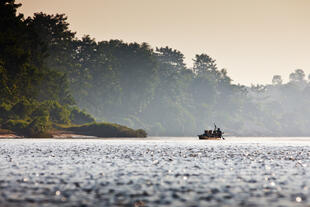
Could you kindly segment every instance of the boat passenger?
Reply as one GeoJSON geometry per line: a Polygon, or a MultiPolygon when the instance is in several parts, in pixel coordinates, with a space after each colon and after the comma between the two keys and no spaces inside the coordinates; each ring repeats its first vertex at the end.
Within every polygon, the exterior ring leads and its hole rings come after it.
{"type": "Polygon", "coordinates": [[[222,133],[219,127],[217,130],[217,133],[218,137],[222,137],[222,133]]]}
{"type": "Polygon", "coordinates": [[[213,130],[209,130],[209,137],[212,137],[213,136],[212,131],[213,130]]]}
{"type": "Polygon", "coordinates": [[[217,132],[214,128],[213,133],[213,137],[217,137],[217,132]]]}

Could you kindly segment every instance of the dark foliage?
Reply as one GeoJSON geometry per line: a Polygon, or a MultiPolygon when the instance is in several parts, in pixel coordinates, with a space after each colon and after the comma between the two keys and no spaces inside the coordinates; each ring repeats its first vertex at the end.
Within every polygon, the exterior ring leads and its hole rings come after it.
{"type": "Polygon", "coordinates": [[[77,107],[76,107],[72,108],[72,109],[70,113],[70,119],[72,124],[76,124],[79,125],[89,123],[95,122],[95,119],[90,115],[84,111],[80,111],[77,107]]]}
{"type": "Polygon", "coordinates": [[[92,123],[90,124],[82,125],[80,126],[67,128],[67,130],[71,131],[77,134],[88,135],[88,136],[107,137],[146,137],[147,133],[143,130],[142,129],[136,130],[131,129],[127,127],[121,125],[109,123],[92,123]]]}

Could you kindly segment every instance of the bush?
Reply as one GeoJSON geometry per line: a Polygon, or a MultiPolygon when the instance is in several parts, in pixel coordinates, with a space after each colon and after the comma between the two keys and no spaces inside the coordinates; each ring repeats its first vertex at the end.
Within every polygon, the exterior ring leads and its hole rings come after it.
{"type": "Polygon", "coordinates": [[[3,128],[6,129],[10,130],[14,132],[19,135],[27,137],[36,138],[40,137],[43,138],[48,138],[52,137],[52,135],[48,133],[49,127],[50,129],[50,124],[47,116],[39,116],[41,117],[37,117],[29,124],[27,121],[23,120],[9,120],[3,124],[3,128]]]}
{"type": "Polygon", "coordinates": [[[70,112],[66,107],[61,105],[56,101],[46,101],[44,102],[38,106],[36,108],[31,115],[31,118],[34,119],[35,117],[46,116],[47,116],[50,121],[55,123],[62,124],[70,124],[70,112]]]}
{"type": "Polygon", "coordinates": [[[56,101],[48,101],[46,104],[47,107],[49,112],[50,117],[49,117],[52,122],[62,124],[69,124],[70,122],[70,112],[66,107],[61,105],[56,101]]]}
{"type": "Polygon", "coordinates": [[[78,124],[78,125],[90,123],[95,122],[95,120],[92,116],[88,114],[84,111],[80,111],[78,108],[74,107],[75,108],[72,108],[70,115],[70,119],[72,124],[78,124]]]}
{"type": "Polygon", "coordinates": [[[138,130],[134,130],[132,129],[121,125],[109,123],[90,123],[92,124],[81,125],[83,126],[72,127],[68,128],[68,130],[78,134],[93,136],[102,137],[145,137],[148,135],[147,134],[144,130],[140,129],[138,130]]]}
{"type": "Polygon", "coordinates": [[[34,105],[29,103],[29,101],[25,100],[21,100],[21,101],[15,104],[11,109],[11,114],[14,116],[10,118],[24,119],[29,116],[32,112],[33,111],[34,105]]]}
{"type": "Polygon", "coordinates": [[[0,121],[1,119],[4,120],[8,120],[8,119],[10,112],[11,107],[8,105],[3,103],[3,104],[0,105],[0,121]]]}
{"type": "Polygon", "coordinates": [[[42,117],[40,116],[49,117],[49,112],[47,107],[43,105],[38,106],[36,109],[35,109],[31,115],[32,120],[36,118],[37,117],[42,117]]]}
{"type": "Polygon", "coordinates": [[[137,131],[136,129],[137,137],[147,137],[147,135],[146,131],[142,129],[138,129],[137,131]]]}
{"type": "Polygon", "coordinates": [[[19,135],[25,135],[27,132],[27,128],[29,123],[27,121],[23,120],[9,120],[5,122],[2,127],[5,129],[7,129],[13,131],[19,135]]]}
{"type": "Polygon", "coordinates": [[[38,138],[51,138],[52,136],[52,135],[48,133],[49,128],[50,130],[50,125],[49,121],[48,116],[39,116],[41,117],[37,117],[27,126],[26,131],[26,135],[27,137],[38,138]]]}

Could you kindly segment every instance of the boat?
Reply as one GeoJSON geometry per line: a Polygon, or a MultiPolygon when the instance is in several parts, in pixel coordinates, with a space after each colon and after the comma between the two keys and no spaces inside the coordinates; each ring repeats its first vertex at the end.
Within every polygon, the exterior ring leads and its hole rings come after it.
{"type": "Polygon", "coordinates": [[[197,135],[199,138],[199,139],[204,140],[220,140],[225,139],[222,135],[224,134],[220,129],[219,127],[218,129],[214,123],[214,130],[205,130],[204,133],[205,134],[197,135]]]}
{"type": "Polygon", "coordinates": [[[199,139],[204,140],[221,140],[224,138],[218,137],[211,137],[202,135],[198,135],[199,139]]]}

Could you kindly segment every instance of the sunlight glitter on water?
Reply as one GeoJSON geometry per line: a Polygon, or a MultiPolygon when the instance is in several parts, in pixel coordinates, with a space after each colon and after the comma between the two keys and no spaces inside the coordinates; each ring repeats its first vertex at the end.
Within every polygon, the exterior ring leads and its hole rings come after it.
{"type": "Polygon", "coordinates": [[[228,138],[222,141],[207,141],[192,137],[178,138],[152,137],[147,139],[34,139],[0,140],[0,206],[59,206],[133,206],[138,205],[153,206],[281,206],[310,205],[309,197],[310,175],[310,138],[228,138]]]}

